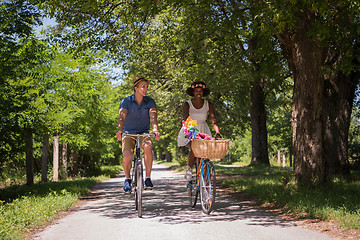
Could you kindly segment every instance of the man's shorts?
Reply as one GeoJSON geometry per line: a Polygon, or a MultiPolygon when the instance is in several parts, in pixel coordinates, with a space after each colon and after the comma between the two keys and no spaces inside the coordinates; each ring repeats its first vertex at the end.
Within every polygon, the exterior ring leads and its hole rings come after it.
{"type": "MultiPolygon", "coordinates": [[[[125,150],[134,150],[135,146],[135,142],[136,142],[134,138],[127,136],[126,136],[122,138],[122,152],[124,153],[125,150]]],[[[150,136],[146,136],[146,137],[141,136],[140,139],[140,146],[142,149],[142,144],[145,139],[146,139],[152,143],[151,137],[150,136]]]]}

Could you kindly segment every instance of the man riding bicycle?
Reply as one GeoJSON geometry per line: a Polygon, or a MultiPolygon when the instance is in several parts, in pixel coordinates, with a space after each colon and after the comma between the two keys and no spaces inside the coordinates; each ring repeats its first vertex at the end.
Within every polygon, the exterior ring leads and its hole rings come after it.
{"type": "MultiPolygon", "coordinates": [[[[133,79],[133,84],[134,94],[126,97],[121,101],[119,109],[118,127],[118,131],[116,135],[118,140],[122,140],[123,166],[125,174],[124,191],[128,195],[131,191],[131,179],[130,175],[131,165],[131,160],[134,153],[135,141],[133,138],[122,136],[124,132],[137,134],[148,133],[150,129],[150,120],[151,122],[153,131],[155,134],[155,140],[159,140],[160,134],[158,131],[157,114],[157,110],[155,101],[146,95],[148,90],[149,83],[150,81],[144,77],[138,76],[133,79]]],[[[145,189],[150,190],[154,187],[150,179],[153,161],[152,142],[150,137],[140,139],[141,145],[144,151],[144,161],[146,170],[145,189]]]]}

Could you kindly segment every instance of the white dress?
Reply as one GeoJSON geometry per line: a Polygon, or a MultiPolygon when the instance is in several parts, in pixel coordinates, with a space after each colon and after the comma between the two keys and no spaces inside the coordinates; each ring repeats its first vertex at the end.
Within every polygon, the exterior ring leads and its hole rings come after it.
{"type": "MultiPolygon", "coordinates": [[[[189,114],[192,120],[196,120],[197,121],[197,125],[195,128],[199,130],[199,132],[205,133],[211,136],[211,132],[209,127],[206,122],[209,112],[209,105],[207,100],[204,100],[204,104],[203,104],[202,108],[198,109],[195,108],[192,103],[191,100],[186,101],[189,105],[189,114]]],[[[186,137],[184,131],[183,133],[183,128],[181,128],[178,135],[178,146],[186,146],[190,140],[186,137]]]]}

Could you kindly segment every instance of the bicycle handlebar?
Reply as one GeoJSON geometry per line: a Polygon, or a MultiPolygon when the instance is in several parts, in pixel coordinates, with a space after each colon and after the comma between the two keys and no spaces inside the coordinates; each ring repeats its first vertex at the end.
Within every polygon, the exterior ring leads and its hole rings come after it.
{"type": "Polygon", "coordinates": [[[155,138],[156,136],[157,135],[153,132],[154,133],[146,133],[140,134],[126,133],[122,133],[122,137],[126,136],[133,137],[133,138],[136,137],[145,136],[143,137],[149,136],[155,138]]]}

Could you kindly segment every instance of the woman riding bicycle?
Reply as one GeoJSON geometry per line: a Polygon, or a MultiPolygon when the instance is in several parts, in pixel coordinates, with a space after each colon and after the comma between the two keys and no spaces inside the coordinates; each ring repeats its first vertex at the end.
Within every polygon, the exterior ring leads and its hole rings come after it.
{"type": "MultiPolygon", "coordinates": [[[[130,176],[131,164],[131,160],[134,153],[135,141],[133,138],[126,137],[122,138],[122,133],[126,132],[138,134],[148,133],[150,129],[150,120],[151,122],[153,131],[155,134],[155,140],[159,140],[160,134],[158,131],[157,114],[157,110],[155,101],[146,95],[148,90],[149,80],[140,76],[134,78],[133,83],[134,94],[123,99],[119,107],[118,130],[119,130],[116,135],[118,140],[122,140],[123,166],[125,174],[124,191],[128,195],[131,191],[131,180],[130,176]]],[[[144,161],[146,170],[145,189],[152,189],[153,185],[150,179],[153,161],[152,144],[151,138],[149,137],[144,139],[141,139],[142,145],[141,145],[144,151],[144,161]]]]}
{"type": "MultiPolygon", "coordinates": [[[[197,120],[197,129],[201,132],[205,133],[211,136],[211,132],[209,127],[206,122],[209,115],[210,116],[214,130],[215,130],[217,138],[221,136],[219,130],[215,116],[213,104],[202,98],[210,94],[209,87],[208,89],[203,81],[192,82],[191,86],[186,91],[186,93],[194,98],[190,99],[183,103],[182,107],[183,109],[183,116],[185,121],[190,115],[192,120],[197,120]]],[[[184,177],[188,180],[192,179],[191,178],[192,167],[195,160],[195,157],[191,149],[191,142],[186,136],[182,128],[178,135],[178,146],[185,146],[189,148],[188,162],[188,166],[184,177]]]]}

